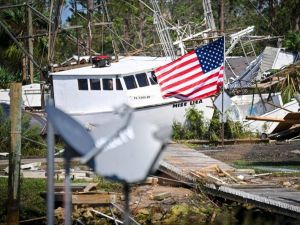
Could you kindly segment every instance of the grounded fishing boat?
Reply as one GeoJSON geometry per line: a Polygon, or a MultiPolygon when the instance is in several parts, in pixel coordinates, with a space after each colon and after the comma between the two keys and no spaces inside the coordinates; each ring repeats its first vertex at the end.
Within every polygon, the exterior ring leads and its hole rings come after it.
{"type": "Polygon", "coordinates": [[[193,105],[197,109],[203,111],[204,119],[211,120],[214,111],[212,99],[208,98],[196,101],[183,101],[173,98],[163,99],[159,87],[153,74],[154,69],[171,61],[171,58],[163,57],[132,56],[121,58],[116,62],[111,63],[110,66],[98,67],[89,66],[75,69],[51,73],[55,106],[66,112],[76,119],[86,127],[100,125],[112,119],[112,113],[115,107],[125,103],[136,110],[136,115],[142,119],[147,120],[159,125],[164,125],[171,126],[174,121],[184,123],[186,110],[193,105]]]}

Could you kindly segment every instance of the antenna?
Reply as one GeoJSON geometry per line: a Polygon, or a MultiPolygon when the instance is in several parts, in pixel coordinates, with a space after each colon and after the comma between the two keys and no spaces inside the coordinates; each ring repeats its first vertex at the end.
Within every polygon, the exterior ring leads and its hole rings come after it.
{"type": "Polygon", "coordinates": [[[129,184],[144,181],[149,174],[157,169],[159,159],[166,143],[169,139],[171,132],[171,128],[162,128],[143,120],[138,119],[132,109],[128,105],[123,105],[116,109],[116,113],[119,115],[119,119],[110,120],[110,122],[102,125],[89,133],[81,124],[65,113],[51,105],[47,105],[46,110],[49,120],[56,131],[65,141],[68,146],[65,156],[66,184],[65,188],[66,192],[67,205],[65,205],[65,224],[70,224],[71,213],[70,202],[70,180],[69,176],[71,158],[78,154],[81,158],[81,162],[87,163],[96,173],[106,178],[123,183],[125,196],[125,211],[124,224],[129,224],[129,184]]]}

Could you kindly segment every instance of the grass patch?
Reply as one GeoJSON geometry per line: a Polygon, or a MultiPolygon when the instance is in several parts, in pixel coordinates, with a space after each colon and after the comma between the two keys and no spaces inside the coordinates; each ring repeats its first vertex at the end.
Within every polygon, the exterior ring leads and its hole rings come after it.
{"type": "MultiPolygon", "coordinates": [[[[39,179],[21,178],[20,185],[21,183],[20,196],[20,220],[23,220],[32,218],[41,217],[46,215],[46,206],[47,208],[46,200],[41,197],[39,193],[45,192],[47,187],[47,180],[43,179],[39,179]]],[[[8,192],[7,188],[8,180],[9,179],[1,177],[0,180],[0,224],[6,223],[7,217],[7,200],[8,192]]],[[[109,181],[101,177],[96,177],[93,182],[99,182],[97,187],[101,190],[118,192],[122,191],[122,184],[115,182],[109,181]]],[[[76,180],[71,183],[86,183],[86,180],[76,180]]]]}
{"type": "Polygon", "coordinates": [[[299,170],[300,168],[299,162],[290,161],[282,162],[269,162],[271,161],[263,162],[257,162],[241,160],[238,160],[233,162],[233,166],[236,168],[241,169],[254,169],[256,173],[265,173],[272,172],[272,176],[282,177],[287,176],[300,176],[300,171],[275,171],[276,168],[286,170],[284,169],[291,170],[299,170]]]}
{"type": "MultiPolygon", "coordinates": [[[[46,180],[42,179],[37,179],[21,178],[20,185],[21,183],[20,196],[20,220],[44,216],[46,215],[46,202],[41,196],[40,198],[40,193],[46,191],[46,180]]],[[[0,211],[0,223],[6,222],[7,216],[7,200],[8,192],[7,188],[8,180],[7,178],[0,178],[0,200],[1,204],[0,211]]]]}

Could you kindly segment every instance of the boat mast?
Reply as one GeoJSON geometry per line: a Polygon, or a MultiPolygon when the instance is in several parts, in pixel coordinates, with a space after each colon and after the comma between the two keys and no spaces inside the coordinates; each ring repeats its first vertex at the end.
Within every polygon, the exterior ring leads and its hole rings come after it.
{"type": "Polygon", "coordinates": [[[173,61],[176,57],[174,48],[172,40],[169,33],[169,29],[166,24],[165,21],[162,16],[157,0],[152,0],[150,1],[153,7],[154,13],[154,24],[159,37],[160,42],[162,46],[165,56],[171,57],[171,58],[173,61]]]}
{"type": "Polygon", "coordinates": [[[211,1],[209,0],[203,0],[203,6],[205,19],[206,23],[206,26],[207,28],[212,30],[213,31],[217,30],[216,29],[215,23],[212,11],[211,5],[211,1]]]}

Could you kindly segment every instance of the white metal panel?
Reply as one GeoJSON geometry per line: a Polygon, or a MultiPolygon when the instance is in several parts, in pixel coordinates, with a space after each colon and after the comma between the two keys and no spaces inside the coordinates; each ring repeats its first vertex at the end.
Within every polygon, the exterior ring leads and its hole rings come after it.
{"type": "Polygon", "coordinates": [[[280,52],[278,53],[280,54],[278,54],[276,59],[272,67],[272,69],[279,69],[283,67],[284,66],[286,66],[292,64],[294,61],[294,57],[292,53],[280,52]]]}

